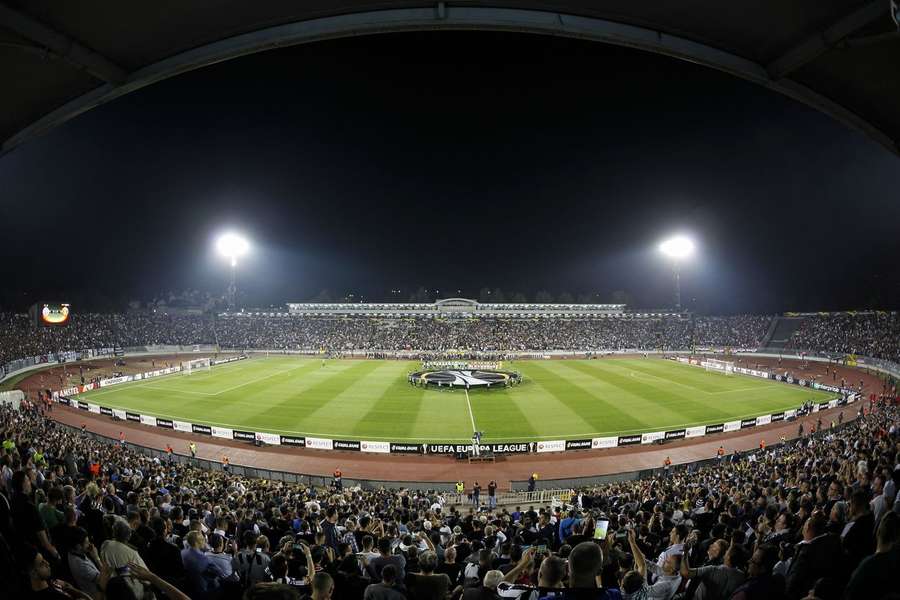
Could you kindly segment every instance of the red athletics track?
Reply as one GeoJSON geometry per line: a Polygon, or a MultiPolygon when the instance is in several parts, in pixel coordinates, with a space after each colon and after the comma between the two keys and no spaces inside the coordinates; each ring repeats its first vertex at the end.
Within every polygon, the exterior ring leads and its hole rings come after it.
{"type": "MultiPolygon", "coordinates": [[[[114,422],[108,417],[57,405],[51,415],[56,420],[74,426],[85,424],[88,430],[115,439],[124,431],[128,442],[162,450],[170,443],[178,454],[186,454],[189,441],[196,442],[198,458],[220,461],[226,454],[232,464],[327,477],[338,467],[346,478],[398,482],[453,482],[459,480],[467,482],[496,480],[501,489],[508,489],[511,480],[524,481],[535,471],[541,480],[607,475],[660,467],[668,455],[675,465],[714,457],[719,446],[723,445],[728,452],[756,449],[762,439],[769,445],[779,442],[781,437],[795,438],[801,421],[807,433],[820,416],[826,425],[843,410],[845,420],[854,419],[861,404],[855,404],[816,413],[796,421],[757,427],[741,432],[714,435],[668,443],[663,446],[639,446],[560,453],[520,455],[500,458],[494,463],[469,464],[444,456],[418,456],[366,454],[358,452],[323,451],[277,446],[258,448],[245,443],[160,429],[122,421],[114,422]]],[[[810,363],[802,370],[799,361],[786,361],[778,368],[777,360],[751,357],[738,362],[749,367],[760,366],[790,371],[797,378],[816,378],[825,383],[825,363],[810,363]]],[[[863,395],[881,392],[881,382],[877,377],[859,370],[838,366],[838,379],[846,377],[848,385],[864,382],[863,395]]],[[[27,379],[21,387],[29,388],[27,379]]]]}

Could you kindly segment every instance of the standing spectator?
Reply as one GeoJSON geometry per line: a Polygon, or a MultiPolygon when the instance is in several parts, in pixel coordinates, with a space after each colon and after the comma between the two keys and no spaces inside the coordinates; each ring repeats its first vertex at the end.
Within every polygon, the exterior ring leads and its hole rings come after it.
{"type": "Polygon", "coordinates": [[[496,499],[496,493],[497,485],[495,480],[491,480],[488,485],[488,489],[489,507],[493,511],[496,507],[497,502],[496,499]]]}

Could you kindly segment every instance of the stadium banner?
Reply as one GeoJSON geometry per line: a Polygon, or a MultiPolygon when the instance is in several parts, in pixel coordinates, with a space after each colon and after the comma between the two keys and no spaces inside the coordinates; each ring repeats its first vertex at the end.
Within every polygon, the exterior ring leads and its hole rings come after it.
{"type": "Polygon", "coordinates": [[[541,441],[537,442],[537,453],[556,452],[566,451],[566,444],[565,440],[552,440],[550,441],[541,441]]]}
{"type": "Polygon", "coordinates": [[[592,448],[592,439],[581,439],[579,440],[566,440],[565,445],[565,450],[583,450],[592,448]]]}
{"type": "Polygon", "coordinates": [[[229,428],[225,428],[214,426],[211,429],[211,435],[214,437],[230,439],[233,439],[233,430],[229,428]]]}
{"type": "Polygon", "coordinates": [[[390,452],[400,454],[421,454],[423,451],[423,446],[419,444],[394,443],[390,443],[390,452]]]}
{"type": "Polygon", "coordinates": [[[828,402],[823,402],[818,405],[819,410],[825,410],[829,408],[830,407],[830,403],[828,402]]]}
{"type": "MultiPolygon", "coordinates": [[[[356,440],[333,440],[333,450],[361,451],[361,442],[356,440]]],[[[309,438],[307,438],[308,442],[309,447],[309,438]]]]}
{"type": "Polygon", "coordinates": [[[113,413],[111,408],[101,406],[100,409],[100,414],[104,415],[105,416],[113,416],[113,413]]]}
{"type": "Polygon", "coordinates": [[[158,427],[170,429],[174,429],[174,422],[169,419],[157,418],[156,423],[158,427]]]}
{"type": "Polygon", "coordinates": [[[665,438],[665,432],[660,431],[654,432],[646,433],[641,436],[641,444],[650,444],[657,441],[665,438]]]}
{"type": "Polygon", "coordinates": [[[790,419],[795,418],[797,414],[797,410],[796,409],[792,409],[784,412],[784,419],[790,419]]]}
{"type": "Polygon", "coordinates": [[[381,453],[390,453],[391,445],[389,442],[372,441],[360,441],[360,449],[362,452],[381,453]]]}
{"type": "Polygon", "coordinates": [[[100,386],[104,387],[124,383],[132,380],[132,376],[122,376],[106,379],[100,380],[100,386]]]}
{"type": "Polygon", "coordinates": [[[141,424],[155,427],[157,425],[157,421],[156,417],[152,416],[144,415],[140,415],[140,420],[141,424]]]}
{"type": "Polygon", "coordinates": [[[784,421],[785,417],[785,413],[783,412],[779,412],[781,413],[776,413],[771,415],[770,418],[771,422],[777,422],[784,421]]]}
{"type": "Polygon", "coordinates": [[[142,374],[141,373],[137,373],[132,376],[133,377],[133,381],[137,381],[142,379],[144,378],[142,374]]]}
{"type": "Polygon", "coordinates": [[[243,431],[237,430],[233,430],[232,435],[234,440],[244,441],[251,442],[255,442],[257,438],[255,432],[243,431]]]}
{"type": "MultiPolygon", "coordinates": [[[[525,454],[534,451],[534,442],[529,443],[521,442],[523,443],[497,444],[483,444],[479,445],[479,452],[483,454],[489,453],[498,454],[525,454]]],[[[442,444],[426,444],[424,454],[463,454],[471,452],[473,446],[471,443],[465,444],[444,443],[442,444]]]]}
{"type": "Polygon", "coordinates": [[[88,410],[89,407],[87,403],[80,400],[77,403],[77,407],[82,410],[88,410]]]}
{"type": "Polygon", "coordinates": [[[306,447],[306,438],[302,437],[292,436],[288,436],[280,435],[280,445],[283,445],[299,447],[306,447]]]}
{"type": "Polygon", "coordinates": [[[591,446],[593,449],[610,448],[616,447],[618,444],[618,437],[604,437],[602,438],[593,438],[591,441],[591,446]]]}
{"type": "Polygon", "coordinates": [[[757,418],[750,418],[748,419],[742,419],[740,422],[740,429],[755,427],[757,424],[757,418]]]}
{"type": "Polygon", "coordinates": [[[721,433],[725,431],[725,424],[716,424],[710,425],[705,426],[705,434],[707,435],[721,433]]]}
{"type": "Polygon", "coordinates": [[[192,433],[196,433],[204,435],[212,435],[212,430],[210,426],[199,424],[191,424],[192,433]]]}
{"type": "MultiPolygon", "coordinates": [[[[736,431],[741,429],[741,421],[740,420],[734,421],[724,423],[723,432],[729,432],[736,431]]],[[[755,419],[754,422],[755,424],[755,419]]]]}
{"type": "Polygon", "coordinates": [[[667,441],[683,439],[686,437],[686,429],[681,429],[679,430],[673,430],[665,432],[664,439],[667,441]]]}
{"type": "Polygon", "coordinates": [[[141,415],[137,413],[133,413],[126,411],[126,420],[129,421],[141,423],[141,415]]]}
{"type": "Polygon", "coordinates": [[[772,420],[772,415],[767,415],[763,416],[760,416],[756,418],[756,426],[760,426],[770,424],[772,420]]]}
{"type": "Polygon", "coordinates": [[[703,436],[707,434],[707,427],[703,426],[699,426],[695,427],[690,427],[685,430],[685,438],[691,438],[703,436]]]}
{"type": "Polygon", "coordinates": [[[838,401],[839,400],[835,399],[830,401],[829,402],[828,404],[829,408],[833,408],[837,406],[838,405],[838,401]]]}
{"type": "Polygon", "coordinates": [[[90,403],[89,402],[88,407],[89,412],[97,414],[101,414],[100,406],[96,404],[90,403]]]}
{"type": "Polygon", "coordinates": [[[324,450],[333,450],[333,440],[329,439],[310,437],[305,437],[305,447],[310,448],[324,450]]]}
{"type": "Polygon", "coordinates": [[[255,439],[256,441],[271,445],[281,445],[281,436],[274,434],[262,432],[255,432],[255,439]]]}
{"type": "Polygon", "coordinates": [[[617,446],[623,446],[636,445],[641,444],[642,440],[642,435],[630,435],[628,436],[619,436],[617,439],[617,446]]]}
{"type": "Polygon", "coordinates": [[[180,421],[173,421],[174,430],[183,432],[192,433],[193,429],[191,423],[180,421]]]}
{"type": "Polygon", "coordinates": [[[58,403],[66,405],[70,405],[71,403],[70,399],[64,396],[60,395],[58,398],[58,403]]]}
{"type": "Polygon", "coordinates": [[[123,420],[127,420],[127,416],[126,411],[119,409],[112,409],[113,416],[119,419],[123,420]]]}

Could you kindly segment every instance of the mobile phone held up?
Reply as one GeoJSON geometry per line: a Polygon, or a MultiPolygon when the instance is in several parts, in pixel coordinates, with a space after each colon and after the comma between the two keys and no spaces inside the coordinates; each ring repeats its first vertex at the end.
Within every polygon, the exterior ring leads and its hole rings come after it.
{"type": "Polygon", "coordinates": [[[609,521],[605,519],[597,519],[594,534],[594,539],[601,540],[606,538],[608,529],[609,521]]]}

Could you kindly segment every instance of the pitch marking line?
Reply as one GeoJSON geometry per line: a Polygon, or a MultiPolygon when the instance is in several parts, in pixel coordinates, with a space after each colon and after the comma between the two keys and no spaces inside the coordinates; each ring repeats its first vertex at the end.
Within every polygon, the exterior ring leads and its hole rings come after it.
{"type": "MultiPolygon", "coordinates": [[[[308,365],[304,363],[291,368],[283,370],[258,378],[215,392],[202,392],[187,390],[179,388],[172,388],[147,384],[134,383],[130,382],[125,386],[132,387],[139,387],[171,392],[172,393],[179,393],[208,396],[216,396],[241,387],[279,375],[294,371],[308,365]]],[[[86,397],[89,399],[104,395],[109,393],[118,392],[125,388],[116,387],[116,388],[92,394],[86,397]]],[[[169,375],[176,375],[182,373],[178,372],[169,375]]]]}
{"type": "Polygon", "coordinates": [[[465,393],[466,401],[473,431],[473,433],[477,431],[471,406],[468,391],[467,389],[464,389],[465,393]]]}
{"type": "Polygon", "coordinates": [[[281,374],[289,373],[308,365],[302,364],[291,368],[283,370],[261,377],[221,390],[212,394],[213,395],[217,395],[243,387],[281,374]]]}

